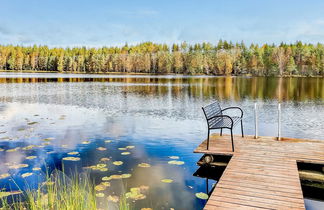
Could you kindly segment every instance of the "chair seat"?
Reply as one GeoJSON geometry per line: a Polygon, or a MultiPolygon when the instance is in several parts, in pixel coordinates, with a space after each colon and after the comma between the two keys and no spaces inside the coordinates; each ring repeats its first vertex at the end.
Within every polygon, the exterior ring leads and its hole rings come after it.
{"type": "MultiPolygon", "coordinates": [[[[209,124],[209,129],[214,129],[225,128],[229,128],[230,130],[232,122],[231,121],[228,117],[218,117],[216,118],[210,119],[209,124]]],[[[234,116],[236,117],[231,117],[233,121],[233,127],[239,122],[240,122],[242,118],[240,117],[238,117],[234,116]]]]}

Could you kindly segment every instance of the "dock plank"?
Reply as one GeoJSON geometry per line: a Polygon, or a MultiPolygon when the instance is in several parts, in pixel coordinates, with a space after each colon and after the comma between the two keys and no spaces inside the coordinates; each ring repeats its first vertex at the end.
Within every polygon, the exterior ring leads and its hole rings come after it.
{"type": "Polygon", "coordinates": [[[235,152],[231,151],[231,141],[228,135],[220,136],[218,134],[210,136],[210,141],[209,150],[206,149],[207,145],[206,139],[193,151],[197,153],[232,156],[224,172],[212,193],[205,207],[207,210],[216,209],[305,209],[305,207],[297,165],[297,162],[302,162],[320,164],[324,164],[324,141],[287,138],[283,138],[279,141],[273,137],[260,137],[256,139],[252,136],[246,136],[243,138],[240,136],[234,136],[235,152]]]}

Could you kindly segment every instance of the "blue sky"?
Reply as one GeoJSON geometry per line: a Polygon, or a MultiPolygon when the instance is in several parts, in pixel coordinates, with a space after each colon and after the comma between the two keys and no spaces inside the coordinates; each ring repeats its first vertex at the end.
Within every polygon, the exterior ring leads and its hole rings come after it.
{"type": "Polygon", "coordinates": [[[280,43],[281,41],[290,43],[298,40],[315,43],[324,41],[324,0],[318,0],[199,0],[162,0],[158,1],[150,0],[87,0],[0,0],[0,44],[39,45],[60,46],[102,46],[121,45],[125,43],[134,44],[146,41],[150,41],[169,44],[175,42],[185,41],[192,43],[205,41],[215,43],[220,39],[236,42],[243,40],[247,43],[280,43]]]}

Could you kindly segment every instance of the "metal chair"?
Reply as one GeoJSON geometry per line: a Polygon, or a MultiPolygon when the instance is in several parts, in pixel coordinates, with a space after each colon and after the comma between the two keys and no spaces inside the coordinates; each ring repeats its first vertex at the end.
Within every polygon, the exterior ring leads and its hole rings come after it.
{"type": "Polygon", "coordinates": [[[220,133],[221,137],[222,135],[223,128],[230,129],[231,132],[232,150],[234,152],[233,130],[234,126],[238,124],[237,123],[241,122],[241,127],[242,137],[244,137],[243,130],[243,123],[242,118],[243,120],[243,111],[241,108],[237,107],[228,107],[222,110],[218,102],[214,102],[214,103],[208,105],[202,108],[207,121],[208,128],[207,147],[207,151],[209,148],[209,140],[210,130],[216,129],[220,129],[220,133]],[[236,109],[240,110],[241,114],[241,116],[234,116],[224,115],[223,112],[231,109],[236,109]]]}

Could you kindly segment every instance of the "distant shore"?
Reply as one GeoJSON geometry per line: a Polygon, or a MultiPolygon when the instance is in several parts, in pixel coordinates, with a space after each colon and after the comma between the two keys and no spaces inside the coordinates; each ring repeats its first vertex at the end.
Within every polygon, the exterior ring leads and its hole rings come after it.
{"type": "Polygon", "coordinates": [[[241,74],[236,75],[232,74],[226,75],[215,75],[197,74],[193,75],[187,74],[179,74],[171,73],[165,74],[157,73],[153,73],[131,72],[80,72],[66,71],[62,72],[54,71],[46,71],[26,70],[0,70],[0,73],[14,73],[31,74],[35,74],[39,73],[44,74],[60,74],[65,75],[69,74],[80,75],[100,75],[105,76],[103,75],[110,76],[108,75],[114,76],[118,76],[120,75],[125,76],[129,75],[130,76],[165,76],[186,77],[238,77],[242,76],[243,77],[282,77],[287,78],[291,77],[293,78],[300,77],[300,78],[304,77],[323,78],[323,76],[315,75],[307,75],[309,76],[301,75],[273,75],[269,76],[263,75],[241,74]]]}

